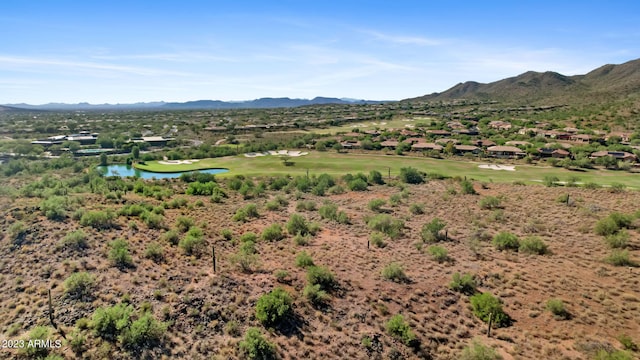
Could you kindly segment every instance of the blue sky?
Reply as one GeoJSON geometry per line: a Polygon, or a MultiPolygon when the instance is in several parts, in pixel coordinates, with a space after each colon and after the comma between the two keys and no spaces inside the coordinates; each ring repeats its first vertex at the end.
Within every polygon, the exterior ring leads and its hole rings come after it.
{"type": "Polygon", "coordinates": [[[311,98],[321,96],[395,100],[443,91],[457,83],[469,80],[490,82],[529,71],[557,71],[566,75],[582,74],[606,63],[618,64],[640,57],[640,2],[634,1],[399,1],[121,1],[3,0],[0,6],[0,104],[23,103],[39,104],[51,102],[127,103],[157,101],[184,101],[204,99],[243,100],[265,97],[311,98]]]}

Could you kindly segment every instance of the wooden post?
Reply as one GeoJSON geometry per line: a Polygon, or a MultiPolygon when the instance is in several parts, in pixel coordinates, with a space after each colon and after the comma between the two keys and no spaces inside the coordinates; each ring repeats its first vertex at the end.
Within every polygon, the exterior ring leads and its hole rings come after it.
{"type": "Polygon", "coordinates": [[[448,241],[448,230],[449,229],[445,230],[445,241],[448,241]]]}
{"type": "Polygon", "coordinates": [[[367,249],[371,248],[370,247],[370,242],[371,241],[367,240],[367,249]]]}
{"type": "Polygon", "coordinates": [[[390,173],[390,167],[388,167],[388,179],[390,179],[391,178],[390,173]]]}
{"type": "Polygon", "coordinates": [[[493,313],[490,313],[489,316],[488,328],[487,335],[489,337],[491,337],[491,330],[493,319],[493,313]]]}
{"type": "Polygon", "coordinates": [[[567,199],[566,204],[569,205],[570,200],[570,196],[571,195],[567,194],[567,199]]]}
{"type": "Polygon", "coordinates": [[[306,177],[308,180],[309,176],[309,170],[307,167],[306,172],[306,177]]]}
{"type": "Polygon", "coordinates": [[[212,246],[212,258],[213,270],[214,274],[216,271],[216,261],[215,250],[215,246],[212,246]]]}

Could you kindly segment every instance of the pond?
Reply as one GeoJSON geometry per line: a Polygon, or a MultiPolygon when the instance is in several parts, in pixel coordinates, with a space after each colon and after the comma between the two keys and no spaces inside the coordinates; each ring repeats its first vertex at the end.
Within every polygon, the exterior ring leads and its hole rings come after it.
{"type": "MultiPolygon", "coordinates": [[[[147,172],[149,171],[140,170],[128,165],[109,165],[107,166],[98,166],[97,169],[105,176],[135,177],[146,179],[154,179],[179,178],[183,173],[196,172],[196,171],[177,172],[165,173],[147,172]]],[[[228,169],[217,168],[213,169],[209,169],[199,170],[200,173],[215,174],[225,173],[229,171],[228,169]]]]}

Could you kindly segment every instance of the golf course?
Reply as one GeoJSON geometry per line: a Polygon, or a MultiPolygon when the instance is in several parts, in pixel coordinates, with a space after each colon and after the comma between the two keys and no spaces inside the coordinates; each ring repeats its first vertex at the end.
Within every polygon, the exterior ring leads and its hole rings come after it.
{"type": "Polygon", "coordinates": [[[491,162],[444,159],[436,159],[419,156],[406,156],[375,154],[321,152],[313,151],[305,156],[287,158],[289,165],[285,165],[282,157],[272,156],[246,157],[242,155],[217,158],[210,158],[169,163],[165,161],[149,161],[135,165],[136,169],[162,173],[192,171],[216,168],[227,168],[230,172],[219,175],[223,177],[238,175],[252,176],[275,175],[295,175],[328,173],[334,175],[339,175],[376,170],[385,175],[398,176],[402,167],[412,167],[430,174],[434,173],[449,177],[466,177],[481,181],[510,183],[515,181],[532,184],[541,184],[546,177],[556,177],[561,182],[570,181],[580,184],[594,183],[603,186],[621,184],[631,188],[640,188],[640,178],[638,174],[628,172],[596,169],[576,171],[555,167],[517,164],[514,171],[498,170],[480,167],[491,162]]]}

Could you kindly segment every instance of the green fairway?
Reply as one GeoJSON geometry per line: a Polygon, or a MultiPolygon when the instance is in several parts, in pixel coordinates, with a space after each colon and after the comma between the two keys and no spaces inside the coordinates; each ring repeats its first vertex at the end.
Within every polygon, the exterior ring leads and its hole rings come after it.
{"type": "Polygon", "coordinates": [[[188,163],[172,164],[164,164],[159,161],[150,161],[143,163],[138,163],[133,166],[137,169],[151,172],[164,173],[181,172],[190,171],[212,169],[221,167],[217,164],[219,159],[211,158],[206,159],[189,160],[188,163]]]}
{"type": "MultiPolygon", "coordinates": [[[[203,159],[194,165],[206,165],[211,168],[226,168],[231,171],[220,176],[247,175],[251,176],[270,175],[291,175],[316,174],[326,173],[334,175],[340,175],[360,172],[367,173],[372,170],[380,171],[386,178],[390,170],[392,176],[397,176],[401,168],[411,166],[427,173],[436,173],[451,177],[455,176],[466,177],[481,181],[506,182],[521,181],[527,183],[540,183],[547,176],[556,176],[561,181],[566,181],[571,177],[576,177],[578,183],[594,183],[602,185],[621,184],[634,188],[640,188],[640,174],[636,174],[625,172],[598,170],[572,171],[560,168],[530,165],[516,165],[516,171],[482,169],[477,166],[489,162],[475,162],[459,159],[454,160],[425,158],[420,156],[400,156],[396,155],[319,152],[311,151],[309,155],[289,158],[294,166],[285,166],[280,158],[276,156],[268,156],[249,158],[242,155],[212,159],[203,159]]],[[[147,162],[148,166],[155,162],[147,162]]]]}

